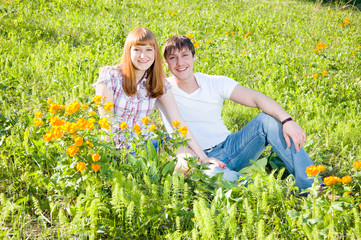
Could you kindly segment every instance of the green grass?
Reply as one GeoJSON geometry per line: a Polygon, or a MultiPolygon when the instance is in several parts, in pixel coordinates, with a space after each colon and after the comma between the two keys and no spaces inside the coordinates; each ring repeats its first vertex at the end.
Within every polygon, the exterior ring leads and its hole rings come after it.
{"type": "MultiPolygon", "coordinates": [[[[102,229],[109,234],[115,234],[119,225],[109,223],[123,219],[129,235],[115,235],[119,237],[133,237],[142,232],[146,234],[144,227],[155,228],[163,238],[183,239],[200,237],[207,233],[196,227],[205,224],[202,219],[191,220],[197,212],[205,211],[205,207],[212,209],[209,217],[215,220],[214,224],[224,224],[235,231],[216,229],[213,236],[217,238],[232,236],[255,238],[305,238],[316,232],[322,238],[360,238],[359,208],[351,210],[346,206],[355,206],[361,201],[357,192],[341,201],[343,212],[338,212],[337,220],[346,222],[345,227],[324,219],[322,223],[309,222],[309,212],[312,207],[312,199],[296,199],[286,191],[272,196],[274,189],[267,189],[267,197],[251,187],[240,191],[233,190],[232,196],[238,201],[222,196],[218,202],[214,201],[218,193],[207,190],[197,190],[200,186],[189,183],[191,202],[199,197],[196,192],[208,202],[208,206],[199,201],[193,205],[186,196],[178,196],[192,213],[181,212],[177,207],[168,207],[169,223],[164,223],[166,216],[156,209],[156,204],[150,205],[146,213],[160,218],[156,221],[150,218],[137,225],[141,230],[130,229],[124,218],[115,216],[113,211],[99,213],[99,218],[107,221],[92,222],[90,213],[88,222],[82,218],[74,220],[77,202],[81,201],[80,192],[87,196],[87,204],[98,198],[98,194],[74,190],[61,200],[46,199],[54,196],[51,188],[38,178],[50,179],[56,166],[48,166],[46,158],[56,165],[57,159],[51,159],[51,155],[45,157],[36,152],[32,139],[36,137],[32,120],[34,115],[49,98],[64,105],[76,99],[85,102],[95,94],[91,84],[96,81],[99,67],[119,63],[126,34],[135,27],[142,26],[149,28],[156,36],[160,46],[171,36],[177,34],[193,34],[192,38],[197,44],[195,69],[200,72],[229,76],[245,86],[260,91],[273,98],[287,110],[306,131],[308,139],[305,147],[316,164],[328,166],[325,175],[343,176],[350,173],[353,162],[361,160],[361,47],[361,13],[357,8],[340,3],[335,4],[310,1],[275,0],[271,1],[256,0],[228,1],[137,1],[69,1],[0,1],[0,191],[3,197],[0,208],[15,216],[0,220],[2,236],[16,239],[25,236],[63,238],[71,236],[91,236],[99,238],[91,227],[102,229]],[[38,197],[44,216],[51,216],[51,204],[55,204],[54,225],[50,225],[34,211],[32,197],[38,197]],[[220,209],[237,212],[235,228],[220,209]],[[256,218],[251,222],[253,229],[246,227],[251,215],[256,216],[260,210],[262,218],[256,218]],[[328,46],[320,53],[313,52],[319,42],[328,46]],[[70,221],[81,229],[77,235],[75,230],[67,227],[70,221]],[[249,207],[246,213],[242,210],[246,200],[249,207]],[[227,205],[228,201],[237,205],[233,210],[227,205]],[[268,198],[269,207],[259,205],[268,198]],[[351,23],[340,27],[348,17],[351,23]],[[275,229],[272,236],[268,235],[271,226],[275,229]],[[290,202],[282,206],[278,205],[280,201],[290,202]],[[249,37],[243,37],[249,31],[249,37]]],[[[239,130],[260,111],[247,108],[226,101],[223,112],[224,120],[231,131],[239,130]]],[[[317,204],[320,217],[341,209],[322,199],[317,204]]],[[[149,194],[153,188],[165,189],[164,182],[153,182],[154,186],[139,191],[150,201],[160,200],[155,195],[149,194]]],[[[110,210],[109,192],[97,189],[110,210]]],[[[291,183],[276,181],[281,187],[292,190],[291,183]]],[[[117,184],[104,179],[105,188],[112,188],[117,184]]],[[[141,188],[143,180],[134,177],[138,182],[133,184],[141,188]]],[[[135,202],[134,214],[138,216],[137,210],[141,203],[135,202]]],[[[60,147],[54,147],[51,151],[58,154],[60,147]]],[[[260,180],[260,186],[269,186],[264,180],[260,180]]],[[[148,233],[150,238],[155,238],[157,233],[148,233]]],[[[259,173],[254,176],[268,177],[259,173]]],[[[352,186],[359,186],[357,180],[352,186]]],[[[163,204],[171,204],[164,199],[163,204]]],[[[127,173],[134,174],[129,168],[127,173]]],[[[130,191],[130,187],[123,188],[130,191]]]]}

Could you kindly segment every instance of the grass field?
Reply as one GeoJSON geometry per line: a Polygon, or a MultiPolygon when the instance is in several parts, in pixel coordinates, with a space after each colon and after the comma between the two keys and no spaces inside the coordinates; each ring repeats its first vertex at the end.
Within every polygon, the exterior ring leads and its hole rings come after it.
{"type": "MultiPolygon", "coordinates": [[[[181,1],[117,1],[113,0],[95,1],[74,0],[52,1],[2,1],[0,8],[0,209],[4,214],[0,218],[0,235],[6,239],[31,238],[53,238],[130,239],[139,238],[160,239],[267,239],[357,239],[361,238],[360,211],[360,174],[356,163],[361,160],[361,14],[359,8],[340,2],[275,0],[181,1]],[[292,179],[281,180],[282,171],[271,174],[259,169],[248,174],[255,180],[248,187],[234,186],[218,178],[209,179],[195,167],[193,177],[186,179],[171,175],[167,152],[157,156],[145,149],[139,150],[139,159],[134,159],[134,166],[114,161],[112,147],[100,141],[100,131],[82,132],[84,139],[93,140],[101,158],[101,170],[95,174],[90,167],[81,172],[76,170],[76,164],[90,156],[91,149],[81,148],[79,156],[70,157],[65,152],[72,138],[66,135],[63,140],[44,141],[43,136],[51,128],[34,126],[36,112],[44,112],[43,123],[52,116],[48,111],[48,99],[67,106],[75,101],[85,104],[90,103],[95,94],[91,84],[96,81],[101,66],[119,63],[126,34],[134,28],[140,26],[147,27],[155,34],[160,46],[171,36],[178,34],[187,35],[195,43],[197,59],[194,70],[205,73],[229,76],[245,86],[263,92],[281,104],[303,128],[308,136],[305,148],[315,163],[326,167],[321,176],[352,176],[352,181],[347,184],[328,186],[326,190],[342,197],[330,200],[324,196],[318,196],[313,188],[307,198],[294,195],[294,183],[292,179]]],[[[260,112],[256,109],[249,109],[226,101],[223,113],[225,122],[231,131],[237,131],[260,112]]],[[[152,117],[159,127],[159,137],[162,133],[158,115],[154,113],[152,117]]],[[[75,114],[67,120],[75,121],[75,114]]],[[[82,111],[77,117],[86,116],[82,111]]],[[[92,102],[90,108],[97,109],[92,102]]]]}

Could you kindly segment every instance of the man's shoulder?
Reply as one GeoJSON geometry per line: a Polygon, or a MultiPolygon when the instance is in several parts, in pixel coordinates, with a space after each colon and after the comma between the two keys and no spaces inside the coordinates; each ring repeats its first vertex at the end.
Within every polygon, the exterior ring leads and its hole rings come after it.
{"type": "Polygon", "coordinates": [[[195,76],[199,84],[200,83],[215,84],[217,85],[225,83],[222,81],[236,81],[226,76],[218,75],[211,75],[203,73],[201,73],[197,72],[196,74],[195,72],[195,76]]]}

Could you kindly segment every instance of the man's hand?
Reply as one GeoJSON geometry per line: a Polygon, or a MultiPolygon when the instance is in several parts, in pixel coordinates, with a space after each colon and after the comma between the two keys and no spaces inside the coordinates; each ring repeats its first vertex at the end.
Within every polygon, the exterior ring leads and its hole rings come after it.
{"type": "Polygon", "coordinates": [[[199,164],[203,163],[207,163],[214,164],[222,168],[223,170],[226,166],[227,165],[223,162],[215,158],[211,157],[212,158],[201,159],[199,163],[198,161],[199,164]]]}
{"type": "Polygon", "coordinates": [[[294,144],[297,152],[301,149],[306,140],[306,135],[302,128],[295,122],[293,121],[288,121],[290,122],[286,122],[283,126],[283,134],[288,147],[289,148],[291,147],[291,143],[290,138],[292,138],[294,144]]]}

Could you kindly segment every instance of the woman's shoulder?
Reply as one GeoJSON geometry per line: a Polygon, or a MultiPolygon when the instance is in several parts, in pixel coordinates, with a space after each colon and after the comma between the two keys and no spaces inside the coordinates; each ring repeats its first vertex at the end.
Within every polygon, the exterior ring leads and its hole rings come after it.
{"type": "Polygon", "coordinates": [[[99,69],[99,74],[103,74],[115,76],[120,77],[122,75],[122,71],[123,69],[121,65],[114,65],[112,66],[104,66],[99,69]]]}

